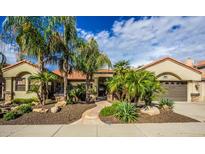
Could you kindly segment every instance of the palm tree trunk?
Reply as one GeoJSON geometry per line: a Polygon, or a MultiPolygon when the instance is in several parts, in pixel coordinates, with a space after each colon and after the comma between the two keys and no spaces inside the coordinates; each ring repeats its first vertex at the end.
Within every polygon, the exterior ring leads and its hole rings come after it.
{"type": "Polygon", "coordinates": [[[86,75],[86,101],[88,104],[90,100],[89,99],[89,86],[90,84],[89,75],[86,75]]]}
{"type": "Polygon", "coordinates": [[[67,89],[68,85],[68,79],[67,81],[68,73],[68,65],[66,59],[63,64],[63,71],[64,69],[63,75],[64,85],[64,89],[63,93],[64,101],[67,101],[68,87],[67,89]]]}
{"type": "Polygon", "coordinates": [[[64,101],[68,100],[67,99],[67,83],[68,85],[67,77],[67,73],[65,71],[63,74],[64,85],[64,89],[63,93],[64,101]]]}
{"type": "MultiPolygon", "coordinates": [[[[45,85],[43,81],[41,81],[40,84],[40,94],[41,92],[40,96],[41,94],[42,105],[45,105],[45,88],[44,90],[45,85]]],[[[43,55],[41,54],[38,55],[38,61],[39,71],[41,74],[44,70],[44,66],[43,55]]]]}

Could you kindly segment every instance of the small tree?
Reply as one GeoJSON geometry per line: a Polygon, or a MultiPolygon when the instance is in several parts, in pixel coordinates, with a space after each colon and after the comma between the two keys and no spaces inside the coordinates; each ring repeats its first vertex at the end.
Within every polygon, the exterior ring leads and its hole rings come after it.
{"type": "Polygon", "coordinates": [[[53,81],[57,79],[57,76],[52,73],[45,71],[44,72],[36,74],[32,76],[31,75],[29,79],[32,80],[36,81],[31,86],[31,87],[29,91],[29,92],[33,92],[36,93],[39,101],[42,105],[45,105],[46,98],[48,98],[48,83],[53,81]],[[41,87],[40,84],[41,82],[45,83],[45,87],[44,87],[45,89],[43,95],[41,95],[40,88],[41,87]]]}
{"type": "Polygon", "coordinates": [[[146,106],[150,106],[154,97],[155,96],[160,93],[161,93],[163,89],[162,88],[158,79],[157,81],[157,77],[154,75],[155,74],[147,71],[145,71],[146,74],[144,83],[145,89],[144,93],[142,95],[142,100],[144,101],[146,106]]]}

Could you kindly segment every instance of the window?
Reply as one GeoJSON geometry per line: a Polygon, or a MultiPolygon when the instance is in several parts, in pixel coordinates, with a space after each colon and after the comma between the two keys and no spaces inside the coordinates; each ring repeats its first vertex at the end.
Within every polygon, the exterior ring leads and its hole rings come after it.
{"type": "Polygon", "coordinates": [[[36,80],[32,79],[29,79],[28,84],[28,90],[32,90],[33,89],[32,86],[33,88],[36,84],[36,80]]]}
{"type": "Polygon", "coordinates": [[[24,78],[16,78],[16,91],[25,91],[26,89],[26,79],[24,78]]]}

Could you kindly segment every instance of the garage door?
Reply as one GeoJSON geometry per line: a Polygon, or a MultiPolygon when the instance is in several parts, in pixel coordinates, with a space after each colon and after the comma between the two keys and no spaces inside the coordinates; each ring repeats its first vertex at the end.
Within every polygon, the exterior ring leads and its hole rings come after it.
{"type": "Polygon", "coordinates": [[[162,85],[165,89],[165,93],[163,97],[166,97],[175,101],[187,101],[187,82],[183,82],[179,81],[180,82],[173,81],[175,82],[169,81],[167,82],[161,82],[162,85]]]}

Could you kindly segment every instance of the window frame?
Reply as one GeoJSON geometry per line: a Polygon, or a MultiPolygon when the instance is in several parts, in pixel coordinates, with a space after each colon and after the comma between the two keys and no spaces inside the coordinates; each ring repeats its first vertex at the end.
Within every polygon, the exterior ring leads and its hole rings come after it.
{"type": "Polygon", "coordinates": [[[17,77],[15,78],[15,91],[26,91],[26,78],[23,78],[23,77],[17,77]],[[19,81],[21,80],[22,81],[22,80],[25,80],[25,81],[24,81],[25,83],[24,84],[18,84],[19,81]],[[20,90],[19,87],[21,87],[20,90]],[[22,87],[23,87],[23,88],[22,87]],[[21,88],[22,88],[22,89],[21,88]]]}

